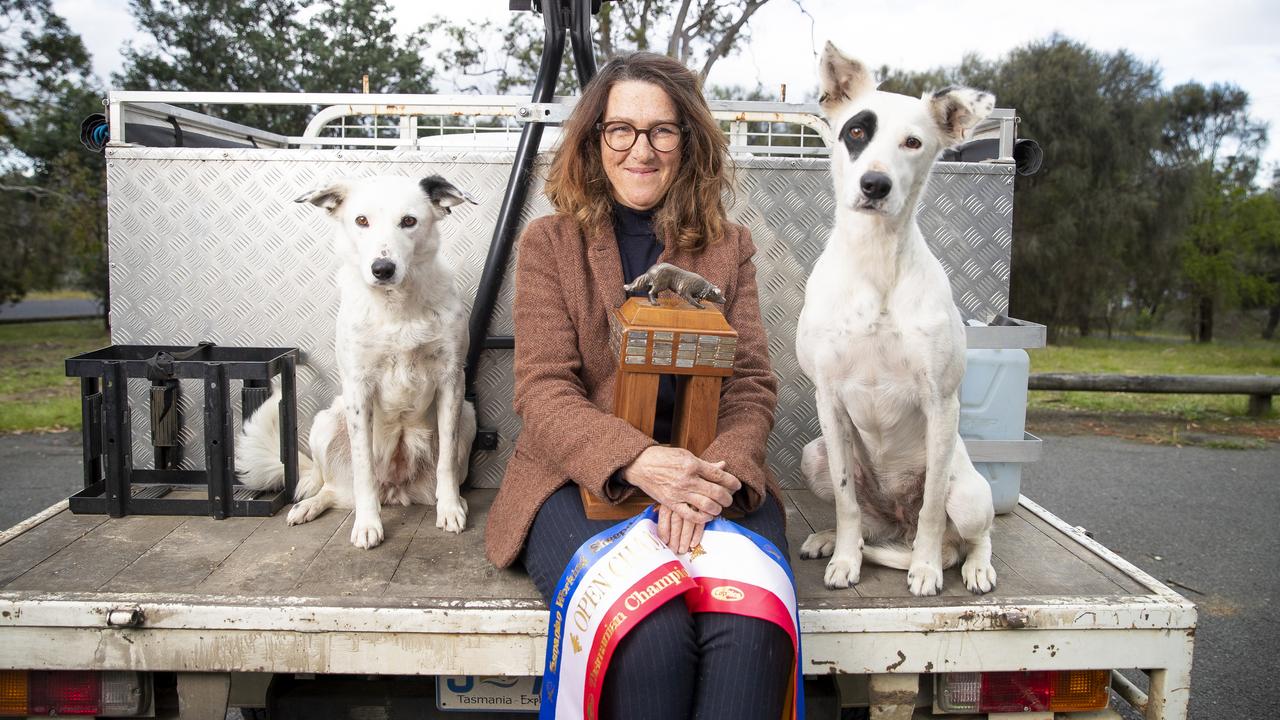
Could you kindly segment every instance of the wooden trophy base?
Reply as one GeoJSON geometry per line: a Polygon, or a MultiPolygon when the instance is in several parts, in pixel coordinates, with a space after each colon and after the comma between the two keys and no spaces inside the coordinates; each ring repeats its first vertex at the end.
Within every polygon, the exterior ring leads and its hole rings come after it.
{"type": "Polygon", "coordinates": [[[586,518],[593,520],[622,520],[630,518],[642,512],[656,502],[644,493],[638,490],[627,500],[618,504],[611,504],[595,496],[583,486],[579,487],[586,518]]]}

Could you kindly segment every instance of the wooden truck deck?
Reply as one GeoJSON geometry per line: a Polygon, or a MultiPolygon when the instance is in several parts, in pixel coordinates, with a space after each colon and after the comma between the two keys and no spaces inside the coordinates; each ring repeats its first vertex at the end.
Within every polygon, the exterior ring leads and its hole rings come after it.
{"type": "MultiPolygon", "coordinates": [[[[494,569],[483,557],[481,530],[494,490],[470,490],[470,528],[457,537],[436,529],[432,507],[385,507],[386,542],[370,552],[350,545],[351,512],[331,511],[309,524],[288,528],[283,511],[271,519],[74,515],[62,503],[0,536],[0,668],[63,669],[91,667],[107,669],[392,674],[542,674],[547,610],[523,572],[494,569]]],[[[1152,668],[1152,699],[1185,704],[1196,612],[1190,603],[1025,498],[1013,513],[997,517],[993,540],[999,588],[984,597],[969,594],[956,569],[948,570],[943,595],[915,599],[906,589],[905,572],[866,564],[856,588],[831,592],[821,584],[825,560],[800,560],[796,553],[809,531],[834,526],[832,508],[806,491],[788,492],[788,536],[800,598],[805,672],[874,674],[1013,669],[1088,669],[1105,657],[1109,668],[1152,668]]]]}

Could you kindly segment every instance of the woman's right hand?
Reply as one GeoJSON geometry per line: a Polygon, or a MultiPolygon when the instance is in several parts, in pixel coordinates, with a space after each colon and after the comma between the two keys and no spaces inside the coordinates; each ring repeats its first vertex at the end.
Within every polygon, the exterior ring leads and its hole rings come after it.
{"type": "Polygon", "coordinates": [[[741,486],[741,481],[724,469],[724,462],[709,463],[682,448],[659,446],[655,445],[647,448],[629,465],[623,469],[623,479],[640,489],[656,501],[690,522],[705,523],[720,515],[721,511],[732,503],[732,496],[741,486]]]}

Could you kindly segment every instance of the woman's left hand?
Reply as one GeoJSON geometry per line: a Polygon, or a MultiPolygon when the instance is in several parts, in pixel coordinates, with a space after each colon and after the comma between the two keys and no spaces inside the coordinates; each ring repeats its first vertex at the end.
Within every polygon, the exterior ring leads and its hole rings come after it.
{"type": "Polygon", "coordinates": [[[659,539],[677,554],[683,554],[700,544],[705,525],[685,519],[664,505],[658,505],[658,529],[659,539]]]}

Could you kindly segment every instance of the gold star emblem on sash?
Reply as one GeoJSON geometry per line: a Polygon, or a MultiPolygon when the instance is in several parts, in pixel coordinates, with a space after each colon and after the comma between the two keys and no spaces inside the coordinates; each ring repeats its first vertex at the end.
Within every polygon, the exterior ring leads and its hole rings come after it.
{"type": "Polygon", "coordinates": [[[582,649],[578,637],[575,635],[571,634],[570,639],[575,653],[580,653],[582,649]]]}
{"type": "Polygon", "coordinates": [[[695,546],[691,549],[689,554],[689,558],[691,562],[697,560],[701,556],[707,554],[700,544],[695,546]]]}

